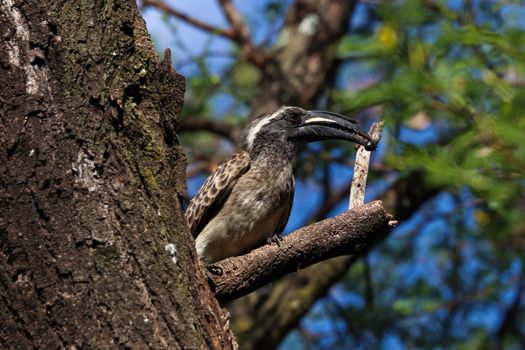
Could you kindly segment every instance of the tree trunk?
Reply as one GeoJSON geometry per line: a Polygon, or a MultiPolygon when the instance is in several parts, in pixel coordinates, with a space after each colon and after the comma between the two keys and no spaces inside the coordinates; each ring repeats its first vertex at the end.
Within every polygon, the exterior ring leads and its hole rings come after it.
{"type": "Polygon", "coordinates": [[[0,348],[134,348],[230,348],[234,346],[227,320],[207,286],[182,214],[181,202],[185,194],[185,159],[174,131],[182,105],[184,81],[167,62],[159,62],[134,1],[42,1],[0,0],[0,69],[3,86],[0,90],[0,296],[0,348]]]}

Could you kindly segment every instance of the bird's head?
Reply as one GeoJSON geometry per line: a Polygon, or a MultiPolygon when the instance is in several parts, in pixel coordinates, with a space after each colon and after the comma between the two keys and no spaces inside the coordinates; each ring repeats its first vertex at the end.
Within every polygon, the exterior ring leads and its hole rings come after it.
{"type": "Polygon", "coordinates": [[[256,149],[272,144],[295,149],[305,143],[323,140],[333,139],[348,140],[364,146],[367,150],[371,150],[375,149],[376,145],[371,136],[364,132],[360,131],[356,121],[355,120],[333,112],[316,110],[308,111],[298,107],[291,107],[285,106],[270,114],[264,114],[253,120],[245,132],[244,140],[246,149],[250,152],[256,149]]]}

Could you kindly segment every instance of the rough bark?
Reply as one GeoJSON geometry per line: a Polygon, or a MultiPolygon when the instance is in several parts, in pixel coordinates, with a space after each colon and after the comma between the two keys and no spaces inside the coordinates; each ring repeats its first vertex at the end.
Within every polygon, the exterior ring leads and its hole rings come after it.
{"type": "Polygon", "coordinates": [[[226,302],[247,294],[285,275],[327,259],[342,255],[360,255],[364,253],[389,232],[391,217],[386,213],[380,201],[376,201],[356,208],[336,216],[302,228],[289,234],[280,241],[263,246],[245,255],[224,260],[214,265],[214,270],[221,271],[216,275],[211,275],[211,284],[219,301],[226,302]]]}
{"type": "Polygon", "coordinates": [[[217,348],[232,348],[233,341],[220,307],[207,286],[182,215],[181,200],[185,195],[185,157],[173,131],[181,110],[184,85],[182,77],[173,72],[168,64],[160,65],[134,1],[54,1],[32,2],[0,0],[0,72],[4,86],[0,91],[0,308],[0,349],[57,348],[217,348]]]}

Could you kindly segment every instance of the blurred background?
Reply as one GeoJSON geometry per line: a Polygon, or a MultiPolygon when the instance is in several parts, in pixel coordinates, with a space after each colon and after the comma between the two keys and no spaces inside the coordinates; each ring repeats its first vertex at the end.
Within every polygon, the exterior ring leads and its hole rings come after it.
{"type": "MultiPolygon", "coordinates": [[[[158,51],[171,48],[175,69],[186,77],[186,98],[179,132],[188,160],[188,186],[191,199],[210,172],[238,148],[240,131],[250,117],[285,104],[312,109],[325,109],[356,117],[364,130],[381,118],[386,123],[379,149],[373,155],[366,200],[380,199],[401,224],[363,258],[342,257],[330,260],[291,275],[229,305],[232,326],[243,349],[525,349],[525,174],[525,5],[522,1],[430,0],[385,1],[300,0],[277,1],[143,0],[139,3],[158,51]]],[[[310,144],[299,154],[296,169],[297,186],[292,214],[285,233],[346,210],[355,152],[351,144],[340,142],[310,144]]]]}

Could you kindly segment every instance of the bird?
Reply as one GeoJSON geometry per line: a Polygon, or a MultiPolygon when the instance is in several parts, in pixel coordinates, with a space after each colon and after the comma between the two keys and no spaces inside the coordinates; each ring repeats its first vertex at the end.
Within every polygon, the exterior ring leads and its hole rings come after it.
{"type": "Polygon", "coordinates": [[[315,110],[308,110],[293,106],[284,106],[272,112],[263,114],[252,120],[242,133],[243,149],[221,164],[206,180],[196,195],[190,202],[185,213],[186,221],[195,240],[197,255],[209,264],[234,256],[242,255],[262,245],[271,238],[279,237],[286,225],[290,214],[294,193],[295,182],[293,172],[293,163],[297,152],[306,143],[331,139],[348,140],[364,146],[368,150],[375,150],[376,144],[370,135],[360,130],[355,120],[334,112],[315,110]]]}

